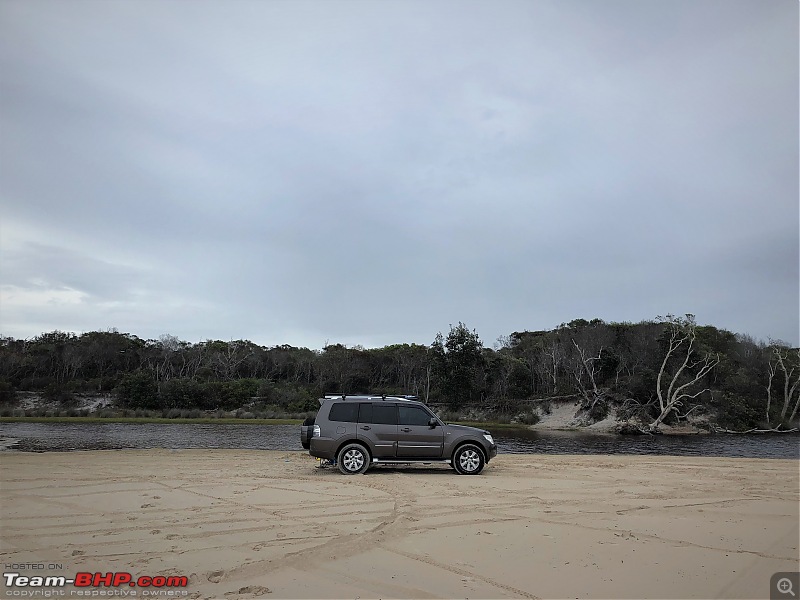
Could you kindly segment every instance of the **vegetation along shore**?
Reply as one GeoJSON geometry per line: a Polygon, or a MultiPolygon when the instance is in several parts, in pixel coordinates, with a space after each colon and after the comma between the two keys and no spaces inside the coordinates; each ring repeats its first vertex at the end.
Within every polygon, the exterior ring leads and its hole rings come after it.
{"type": "Polygon", "coordinates": [[[187,342],[167,334],[150,341],[114,330],[77,334],[54,331],[26,340],[0,337],[0,417],[4,421],[33,418],[65,421],[99,419],[121,422],[215,422],[294,423],[316,410],[319,395],[340,393],[413,394],[429,404],[447,420],[623,433],[797,431],[800,406],[800,350],[778,341],[763,342],[715,327],[697,325],[692,315],[671,316],[634,324],[577,319],[551,330],[514,332],[486,348],[476,332],[460,322],[445,335],[438,333],[430,345],[399,344],[373,349],[332,344],[320,350],[281,345],[265,348],[247,340],[187,342]]]}

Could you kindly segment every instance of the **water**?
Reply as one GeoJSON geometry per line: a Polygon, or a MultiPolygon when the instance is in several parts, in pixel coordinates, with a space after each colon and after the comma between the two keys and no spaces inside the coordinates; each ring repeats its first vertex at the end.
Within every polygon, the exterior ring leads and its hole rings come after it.
{"type": "MultiPolygon", "coordinates": [[[[37,423],[0,423],[0,449],[35,452],[110,449],[139,449],[154,448],[183,449],[196,448],[274,450],[300,450],[299,425],[204,424],[37,423]]],[[[601,435],[578,432],[536,431],[524,429],[504,429],[493,432],[500,453],[545,454],[620,454],[775,458],[800,458],[800,436],[795,434],[756,435],[632,436],[601,435]]]]}
{"type": "Polygon", "coordinates": [[[0,438],[14,441],[8,449],[26,451],[54,451],[161,448],[174,449],[205,448],[213,449],[302,450],[299,439],[300,425],[204,424],[133,424],[111,423],[2,423],[0,427],[0,438]]]}
{"type": "Polygon", "coordinates": [[[494,437],[501,452],[512,453],[571,454],[623,454],[646,455],[700,456],[766,458],[800,458],[800,438],[797,434],[713,435],[680,435],[626,436],[553,431],[512,430],[511,436],[499,431],[494,437]]]}

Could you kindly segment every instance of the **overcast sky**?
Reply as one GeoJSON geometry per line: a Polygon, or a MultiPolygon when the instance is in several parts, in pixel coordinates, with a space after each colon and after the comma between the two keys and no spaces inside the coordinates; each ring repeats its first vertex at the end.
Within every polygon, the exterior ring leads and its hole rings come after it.
{"type": "Polygon", "coordinates": [[[113,328],[151,339],[167,332],[188,341],[246,339],[265,345],[288,344],[319,348],[330,342],[375,347],[393,343],[428,343],[459,320],[476,329],[486,345],[513,331],[548,329],[578,317],[637,322],[668,313],[695,313],[699,323],[799,344],[798,86],[798,3],[794,0],[377,1],[0,1],[0,333],[23,339],[56,329],[77,332],[113,328]]]}

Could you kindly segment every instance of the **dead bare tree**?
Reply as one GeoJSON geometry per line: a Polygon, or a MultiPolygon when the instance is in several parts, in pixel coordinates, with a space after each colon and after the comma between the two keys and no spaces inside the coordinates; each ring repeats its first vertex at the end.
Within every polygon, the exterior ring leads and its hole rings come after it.
{"type": "Polygon", "coordinates": [[[772,383],[776,373],[776,365],[769,361],[767,366],[768,372],[768,381],[766,387],[767,396],[766,409],[766,421],[767,425],[770,425],[770,412],[772,396],[771,389],[772,391],[772,383]]]}
{"type": "Polygon", "coordinates": [[[660,368],[657,379],[657,396],[661,413],[648,427],[649,432],[655,432],[666,418],[674,411],[679,417],[688,415],[689,410],[681,416],[677,411],[688,401],[694,399],[709,390],[706,388],[695,393],[689,393],[719,362],[719,357],[710,355],[695,360],[696,323],[693,315],[687,314],[684,318],[668,315],[665,319],[670,337],[667,351],[660,368]],[[683,356],[681,363],[671,376],[668,372],[670,363],[683,356]],[[668,380],[666,392],[664,388],[668,380]]]}
{"type": "Polygon", "coordinates": [[[237,369],[243,362],[253,354],[250,342],[239,340],[228,342],[213,342],[216,351],[214,356],[216,370],[223,376],[226,381],[233,380],[237,369]]]}
{"type": "MultiPolygon", "coordinates": [[[[798,396],[791,414],[789,420],[790,422],[794,422],[800,408],[800,392],[798,392],[798,396]]],[[[795,389],[797,389],[800,384],[800,373],[791,388],[793,394],[795,389]]],[[[798,363],[800,363],[800,348],[796,351],[798,363]]]]}
{"type": "Polygon", "coordinates": [[[789,429],[781,429],[779,424],[778,427],[769,429],[752,428],[747,430],[740,431],[714,426],[712,430],[716,433],[735,434],[750,434],[757,433],[755,434],[774,433],[795,433],[799,431],[797,427],[789,429]]]}
{"type": "MultiPolygon", "coordinates": [[[[785,420],[794,395],[800,386],[800,370],[797,365],[787,365],[790,357],[790,351],[786,348],[775,346],[773,352],[776,362],[776,367],[780,369],[783,373],[784,379],[783,392],[784,390],[784,400],[780,415],[781,422],[785,420]],[[798,371],[798,375],[792,380],[795,371],[798,371]]],[[[788,420],[793,421],[800,406],[800,395],[788,420]]],[[[800,348],[796,351],[799,364],[800,362],[800,348]]]]}
{"type": "Polygon", "coordinates": [[[604,402],[604,395],[598,387],[596,381],[597,370],[596,363],[601,360],[604,347],[600,347],[597,356],[593,357],[589,356],[586,350],[577,344],[575,339],[570,339],[577,352],[577,358],[579,362],[578,368],[572,372],[579,390],[584,399],[584,409],[593,410],[598,402],[604,402]],[[589,384],[592,386],[590,391],[583,382],[583,372],[587,376],[589,384]]]}
{"type": "Polygon", "coordinates": [[[543,380],[547,380],[551,388],[551,394],[556,394],[558,390],[558,376],[563,364],[565,358],[563,349],[557,341],[553,340],[549,344],[539,355],[535,367],[539,373],[543,380]]]}

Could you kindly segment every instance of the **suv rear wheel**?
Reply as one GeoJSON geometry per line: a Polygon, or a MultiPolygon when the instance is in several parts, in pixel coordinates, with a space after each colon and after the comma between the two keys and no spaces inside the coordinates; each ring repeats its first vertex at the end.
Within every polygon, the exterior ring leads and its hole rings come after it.
{"type": "Polygon", "coordinates": [[[481,450],[476,446],[472,444],[465,444],[457,449],[453,457],[453,467],[459,474],[468,475],[472,475],[480,473],[484,466],[485,461],[481,450]]]}
{"type": "Polygon", "coordinates": [[[346,474],[360,474],[366,472],[369,466],[369,455],[366,449],[360,444],[352,443],[343,447],[339,452],[337,459],[337,464],[341,473],[346,474]]]}

